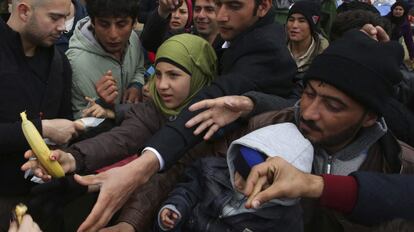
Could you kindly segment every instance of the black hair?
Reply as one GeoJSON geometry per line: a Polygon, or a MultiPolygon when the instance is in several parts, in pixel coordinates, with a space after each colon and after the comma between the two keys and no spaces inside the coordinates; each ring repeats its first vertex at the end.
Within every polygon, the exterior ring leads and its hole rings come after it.
{"type": "Polygon", "coordinates": [[[135,23],[135,21],[138,15],[138,0],[86,0],[86,9],[90,18],[94,21],[95,17],[131,17],[135,23]]]}
{"type": "Polygon", "coordinates": [[[259,5],[264,1],[262,0],[254,0],[254,5],[255,3],[253,11],[253,16],[256,16],[259,5]]]}
{"type": "Polygon", "coordinates": [[[364,10],[369,11],[376,14],[380,15],[380,12],[372,5],[364,2],[356,1],[353,1],[349,2],[345,2],[340,5],[337,9],[337,14],[343,13],[347,11],[360,10],[364,10]]]}
{"type": "Polygon", "coordinates": [[[343,34],[351,29],[360,29],[366,24],[371,24],[374,26],[380,26],[388,33],[386,34],[390,34],[391,28],[390,22],[379,15],[375,13],[368,11],[359,9],[357,10],[348,11],[338,14],[332,25],[331,33],[330,35],[331,41],[340,38],[343,34]]]}

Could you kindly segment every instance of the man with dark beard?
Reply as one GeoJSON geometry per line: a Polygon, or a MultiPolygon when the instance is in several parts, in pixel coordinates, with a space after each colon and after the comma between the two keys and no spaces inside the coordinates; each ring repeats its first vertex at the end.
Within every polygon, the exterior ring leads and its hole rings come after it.
{"type": "MultiPolygon", "coordinates": [[[[396,139],[387,125],[387,121],[383,118],[384,113],[390,113],[390,109],[384,106],[397,100],[393,96],[393,85],[401,81],[402,75],[398,68],[403,58],[403,51],[400,45],[394,42],[379,43],[360,31],[351,31],[336,41],[314,60],[304,78],[305,88],[300,101],[293,108],[265,113],[257,116],[249,121],[249,130],[255,129],[282,122],[294,122],[303,134],[314,146],[313,174],[321,175],[328,174],[345,176],[362,171],[379,172],[387,174],[405,174],[412,173],[413,167],[414,149],[396,139]]],[[[240,116],[260,110],[256,107],[263,107],[258,100],[254,101],[244,96],[230,96],[200,102],[190,107],[190,111],[210,108],[191,120],[187,125],[195,125],[208,119],[214,121],[213,125],[221,126],[240,116]],[[215,115],[219,115],[221,121],[214,119],[215,115]]],[[[312,201],[304,201],[305,219],[305,231],[361,231],[365,228],[361,224],[370,224],[372,220],[368,221],[361,218],[356,218],[357,224],[337,211],[325,209],[320,207],[312,201]]],[[[391,192],[387,192],[382,186],[375,186],[365,183],[364,187],[369,186],[376,192],[383,192],[383,198],[390,202],[396,201],[391,192]]],[[[347,203],[337,202],[336,205],[342,205],[345,209],[340,211],[350,213],[355,205],[350,199],[347,203]]],[[[373,201],[359,204],[365,208],[375,208],[373,201]]],[[[268,169],[268,175],[263,176],[268,180],[270,173],[276,173],[274,169],[268,169]]],[[[301,185],[295,185],[295,193],[300,194],[301,185]]],[[[292,197],[285,192],[278,197],[292,197]]],[[[332,195],[341,195],[343,191],[339,190],[332,195]]],[[[210,128],[208,134],[212,134],[215,130],[210,128]]],[[[256,180],[252,185],[263,182],[256,180]]],[[[336,191],[328,187],[326,191],[336,191]]],[[[252,195],[251,187],[247,195],[252,195]]],[[[276,178],[269,178],[271,183],[276,178]]],[[[395,219],[400,214],[394,214],[395,219]]],[[[258,185],[258,190],[263,189],[258,185]]],[[[358,196],[354,196],[354,202],[358,196]]],[[[392,219],[392,215],[386,217],[392,219]]],[[[202,130],[199,126],[198,132],[202,130]]]]}

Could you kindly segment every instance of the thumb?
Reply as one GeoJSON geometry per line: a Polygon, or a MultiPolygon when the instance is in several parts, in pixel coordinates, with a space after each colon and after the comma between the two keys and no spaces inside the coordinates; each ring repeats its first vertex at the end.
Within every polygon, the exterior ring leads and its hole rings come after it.
{"type": "Polygon", "coordinates": [[[98,175],[93,175],[81,176],[77,174],[75,174],[74,177],[75,181],[84,186],[88,186],[88,192],[95,192],[99,190],[101,186],[101,182],[99,177],[99,173],[98,175]]]}
{"type": "Polygon", "coordinates": [[[74,177],[77,182],[82,185],[86,186],[91,185],[95,185],[100,184],[100,182],[97,175],[93,175],[81,176],[77,174],[75,174],[74,177]]]}
{"type": "Polygon", "coordinates": [[[34,156],[34,154],[32,150],[27,150],[24,154],[24,158],[28,159],[34,156]]]}
{"type": "Polygon", "coordinates": [[[111,76],[112,76],[112,70],[108,70],[106,73],[106,75],[111,76]]]}
{"type": "Polygon", "coordinates": [[[81,120],[77,120],[75,121],[74,122],[75,130],[77,131],[81,131],[85,130],[85,126],[83,122],[81,120]]]}
{"type": "Polygon", "coordinates": [[[281,195],[280,191],[272,186],[265,190],[256,194],[253,198],[251,198],[249,202],[251,207],[256,208],[260,207],[260,206],[269,201],[276,198],[280,198],[281,196],[281,195]]]}
{"type": "Polygon", "coordinates": [[[10,224],[8,232],[17,232],[18,227],[16,221],[12,221],[10,224]]]}
{"type": "Polygon", "coordinates": [[[85,96],[85,100],[86,100],[92,105],[96,104],[94,99],[90,98],[92,97],[85,96]]]}

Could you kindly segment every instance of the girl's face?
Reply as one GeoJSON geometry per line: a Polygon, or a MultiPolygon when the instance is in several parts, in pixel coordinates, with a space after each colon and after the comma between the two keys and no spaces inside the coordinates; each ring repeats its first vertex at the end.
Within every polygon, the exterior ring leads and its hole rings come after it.
{"type": "Polygon", "coordinates": [[[187,5],[185,1],[184,1],[182,5],[174,11],[172,12],[170,22],[169,24],[170,28],[175,30],[184,28],[187,22],[189,16],[188,11],[187,5]]]}
{"type": "Polygon", "coordinates": [[[165,62],[160,62],[156,64],[155,78],[155,82],[156,88],[158,93],[167,108],[174,109],[180,106],[188,96],[190,92],[190,88],[191,76],[179,68],[169,63],[165,62]]]}
{"type": "Polygon", "coordinates": [[[395,17],[399,17],[403,16],[404,12],[404,8],[400,6],[396,6],[393,11],[393,16],[395,17]]]}

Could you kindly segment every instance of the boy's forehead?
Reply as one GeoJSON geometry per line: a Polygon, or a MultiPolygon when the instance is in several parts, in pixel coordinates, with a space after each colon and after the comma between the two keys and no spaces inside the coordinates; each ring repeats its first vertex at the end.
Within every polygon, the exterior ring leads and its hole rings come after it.
{"type": "Polygon", "coordinates": [[[215,5],[216,0],[195,0],[195,4],[196,6],[201,5],[215,5]]]}
{"type": "Polygon", "coordinates": [[[291,15],[290,14],[289,18],[300,19],[306,19],[304,15],[300,13],[295,13],[291,15]]]}
{"type": "Polygon", "coordinates": [[[250,1],[254,1],[252,0],[215,0],[216,3],[233,3],[233,2],[237,3],[241,2],[242,3],[250,1]]]}

